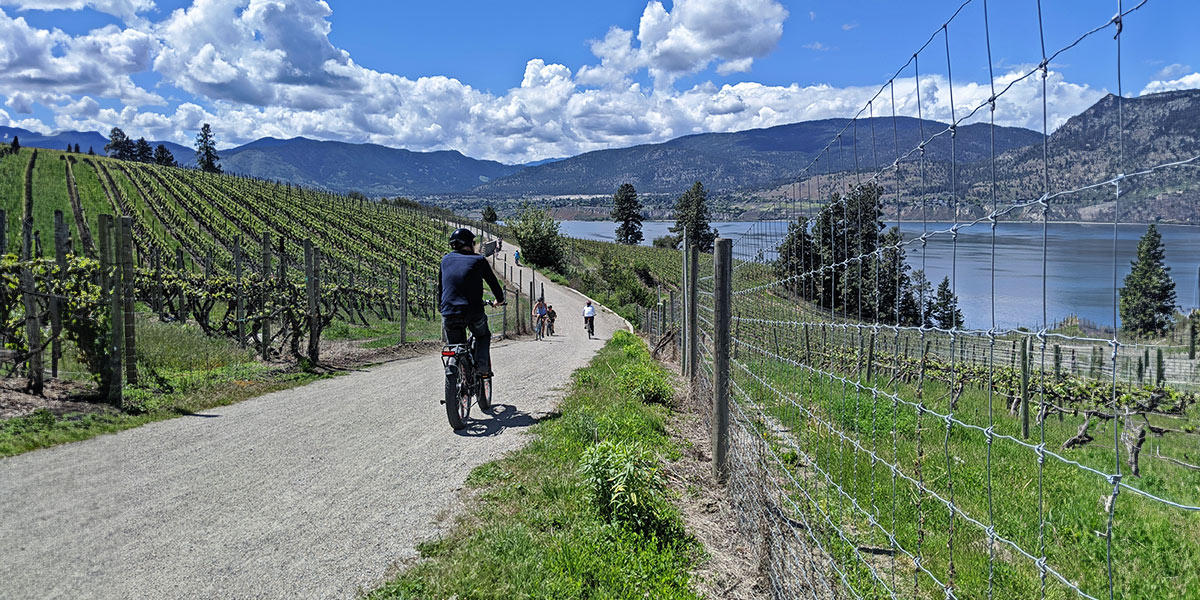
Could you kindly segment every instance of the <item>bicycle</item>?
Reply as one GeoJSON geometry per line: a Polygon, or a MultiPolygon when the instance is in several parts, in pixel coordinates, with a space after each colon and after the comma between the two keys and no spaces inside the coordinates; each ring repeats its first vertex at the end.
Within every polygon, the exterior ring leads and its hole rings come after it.
{"type": "Polygon", "coordinates": [[[554,322],[556,322],[552,319],[547,320],[547,326],[548,336],[555,336],[554,322]]]}
{"type": "Polygon", "coordinates": [[[547,323],[548,319],[543,315],[537,317],[537,320],[535,328],[536,340],[540,340],[545,338],[546,333],[547,323]]]}
{"type": "MultiPolygon", "coordinates": [[[[445,383],[445,396],[442,402],[446,407],[447,417],[450,425],[456,431],[464,428],[469,417],[472,399],[482,411],[489,411],[492,406],[492,377],[479,377],[474,360],[476,338],[472,333],[466,343],[443,346],[441,354],[446,378],[445,383]]],[[[492,306],[501,306],[499,302],[492,306]]]]}
{"type": "Polygon", "coordinates": [[[584,317],[585,323],[585,328],[588,334],[588,338],[591,339],[594,337],[594,316],[584,317]]]}

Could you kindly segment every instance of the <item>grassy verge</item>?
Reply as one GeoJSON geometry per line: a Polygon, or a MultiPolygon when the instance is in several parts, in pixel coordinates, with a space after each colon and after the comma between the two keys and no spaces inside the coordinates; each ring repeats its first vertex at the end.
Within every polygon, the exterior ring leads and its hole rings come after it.
{"type": "Polygon", "coordinates": [[[634,598],[677,599],[698,598],[691,587],[689,570],[701,551],[696,542],[684,534],[680,517],[666,500],[656,468],[659,460],[679,456],[664,427],[670,410],[658,402],[671,392],[665,372],[650,359],[643,343],[632,335],[619,331],[587,367],[575,372],[572,389],[561,405],[561,416],[538,423],[529,446],[502,459],[478,467],[467,480],[475,495],[449,536],[423,544],[419,549],[425,559],[368,596],[373,599],[494,598],[634,598]]]}
{"type": "MultiPolygon", "coordinates": [[[[37,449],[120,431],[153,422],[230,404],[267,393],[302,385],[321,377],[312,373],[285,371],[256,361],[252,353],[225,339],[209,337],[193,326],[162,323],[140,319],[137,323],[139,385],[126,387],[124,411],[113,408],[97,412],[56,414],[41,408],[29,415],[0,421],[0,457],[10,456],[37,449]]],[[[65,353],[64,371],[80,373],[87,369],[69,360],[72,352],[65,353]]]]}
{"type": "MultiPolygon", "coordinates": [[[[401,344],[401,322],[369,318],[367,324],[355,323],[339,320],[332,322],[322,333],[322,339],[364,341],[363,346],[367,348],[381,348],[401,344]]],[[[415,317],[408,319],[406,337],[407,342],[440,339],[440,319],[423,319],[415,317]]]]}

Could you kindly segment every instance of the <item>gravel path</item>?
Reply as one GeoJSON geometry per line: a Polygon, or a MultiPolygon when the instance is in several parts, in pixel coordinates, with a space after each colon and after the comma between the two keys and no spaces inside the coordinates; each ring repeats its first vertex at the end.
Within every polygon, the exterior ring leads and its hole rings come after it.
{"type": "Polygon", "coordinates": [[[604,310],[597,318],[597,340],[588,341],[579,316],[584,299],[573,291],[547,283],[545,293],[560,315],[557,336],[543,341],[508,341],[494,344],[496,412],[491,416],[472,410],[473,426],[460,436],[449,429],[440,399],[443,376],[438,356],[396,362],[187,417],[151,424],[116,434],[0,460],[0,598],[351,598],[382,583],[394,564],[416,556],[415,544],[439,533],[443,516],[456,509],[457,493],[471,469],[523,444],[525,429],[553,408],[572,370],[583,366],[624,321],[604,310]]]}

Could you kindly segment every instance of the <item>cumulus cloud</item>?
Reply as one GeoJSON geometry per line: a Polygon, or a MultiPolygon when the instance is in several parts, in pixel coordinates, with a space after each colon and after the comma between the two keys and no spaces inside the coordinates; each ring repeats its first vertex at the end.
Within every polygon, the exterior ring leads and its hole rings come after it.
{"type": "MultiPolygon", "coordinates": [[[[575,69],[536,58],[525,63],[519,86],[493,94],[451,77],[435,76],[412,79],[363,67],[329,41],[332,12],[327,2],[315,0],[194,0],[191,5],[145,27],[110,27],[74,37],[57,30],[40,30],[0,14],[0,34],[11,32],[21,43],[0,44],[0,82],[5,104],[4,122],[39,103],[55,110],[55,128],[105,131],[117,125],[133,135],[188,144],[202,123],[213,123],[223,147],[265,137],[305,137],[381,144],[418,150],[455,149],[473,157],[519,162],[668,139],[694,133],[766,127],[810,119],[854,116],[877,91],[879,86],[772,86],[748,81],[717,86],[708,80],[677,90],[678,77],[711,68],[723,76],[746,71],[777,45],[787,13],[775,0],[677,0],[669,11],[657,0],[648,3],[636,30],[613,27],[589,45],[597,61],[575,69]],[[164,85],[192,95],[167,106],[148,106],[159,97],[133,85],[129,74],[153,69],[164,85]],[[652,90],[637,82],[637,73],[649,73],[655,82],[652,90]],[[93,58],[81,60],[83,49],[93,58]]],[[[1032,76],[1018,83],[998,100],[997,123],[1041,129],[1041,83],[1032,76]]],[[[1068,82],[1055,70],[1047,80],[1053,128],[1102,97],[1105,91],[1068,82]]],[[[941,76],[921,77],[921,114],[929,119],[950,120],[949,85],[941,76]]],[[[959,118],[991,96],[988,84],[958,81],[953,90],[959,118]]],[[[898,115],[917,116],[916,81],[899,79],[895,83],[898,115]]],[[[1030,66],[1021,66],[998,78],[998,88],[1019,77],[1030,66]]],[[[886,95],[873,105],[877,116],[891,115],[886,95]]]]}
{"type": "Polygon", "coordinates": [[[127,22],[136,20],[139,13],[155,8],[154,0],[0,0],[0,6],[10,6],[15,7],[19,10],[80,10],[88,8],[104,13],[114,15],[121,18],[127,22]]]}
{"type": "Polygon", "coordinates": [[[0,88],[31,94],[93,94],[117,99],[134,106],[163,103],[161,97],[136,85],[129,75],[147,70],[158,47],[158,41],[149,33],[133,29],[123,29],[110,25],[73,38],[57,29],[45,30],[30,26],[23,17],[12,18],[0,9],[0,73],[0,88]]]}
{"type": "MultiPolygon", "coordinates": [[[[1139,95],[1186,89],[1195,89],[1200,88],[1200,72],[1193,72],[1193,73],[1172,79],[1167,80],[1159,79],[1148,83],[1141,91],[1139,95]]],[[[1171,67],[1180,67],[1183,65],[1173,65],[1159,72],[1161,77],[1165,73],[1170,73],[1179,74],[1179,70],[1171,69],[1171,67]]],[[[1168,74],[1167,77],[1172,76],[1168,74]]]]}

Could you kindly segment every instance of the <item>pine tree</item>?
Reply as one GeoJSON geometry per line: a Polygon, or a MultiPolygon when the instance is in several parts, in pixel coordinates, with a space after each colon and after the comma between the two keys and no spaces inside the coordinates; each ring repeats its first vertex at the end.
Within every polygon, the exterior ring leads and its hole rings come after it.
{"type": "Polygon", "coordinates": [[[942,282],[938,285],[932,305],[927,312],[929,318],[934,326],[943,329],[953,329],[963,327],[963,316],[958,307],[958,299],[951,289],[949,278],[945,277],[942,282]]]}
{"type": "Polygon", "coordinates": [[[133,158],[135,149],[134,144],[121,129],[117,127],[113,127],[110,132],[110,141],[103,147],[108,155],[119,160],[129,160],[133,158]]]}
{"type": "Polygon", "coordinates": [[[196,157],[198,166],[205,172],[216,173],[222,172],[222,168],[218,163],[219,157],[216,150],[216,144],[213,137],[210,124],[204,123],[196,139],[196,157]]]}
{"type": "Polygon", "coordinates": [[[487,223],[495,223],[499,220],[498,215],[496,211],[493,206],[487,205],[482,209],[481,214],[482,220],[487,223]]]}
{"type": "Polygon", "coordinates": [[[72,146],[69,142],[66,146],[66,148],[65,152],[70,153],[72,150],[72,146]]]}
{"type": "Polygon", "coordinates": [[[90,156],[94,156],[95,155],[94,148],[90,146],[88,151],[88,155],[90,156]]]}
{"type": "Polygon", "coordinates": [[[675,205],[676,225],[671,227],[670,231],[677,234],[686,233],[689,240],[700,252],[712,252],[717,234],[709,225],[710,218],[707,203],[707,192],[698,180],[690,189],[678,198],[675,205]]]}
{"type": "Polygon", "coordinates": [[[18,136],[14,136],[12,141],[10,145],[11,152],[15,154],[19,152],[20,146],[18,136]]]}
{"type": "Polygon", "coordinates": [[[162,143],[156,147],[154,152],[153,163],[163,166],[176,166],[176,162],[171,152],[162,143]]]}
{"type": "Polygon", "coordinates": [[[643,240],[641,211],[643,207],[637,196],[637,192],[632,184],[622,183],[613,197],[614,206],[611,215],[613,219],[618,225],[616,232],[616,242],[622,244],[635,245],[643,240]]]}
{"type": "Polygon", "coordinates": [[[74,143],[74,148],[73,152],[77,154],[81,153],[80,146],[77,142],[75,145],[74,143]]]}
{"type": "Polygon", "coordinates": [[[1176,300],[1175,285],[1169,274],[1169,267],[1165,266],[1165,254],[1162,238],[1155,225],[1151,224],[1139,242],[1136,260],[1132,262],[1132,271],[1127,275],[1121,288],[1119,305],[1122,327],[1138,335],[1151,335],[1165,333],[1172,326],[1176,300]]]}
{"type": "Polygon", "coordinates": [[[135,145],[133,160],[144,163],[148,163],[153,162],[154,157],[152,148],[144,137],[138,139],[135,145]]]}

